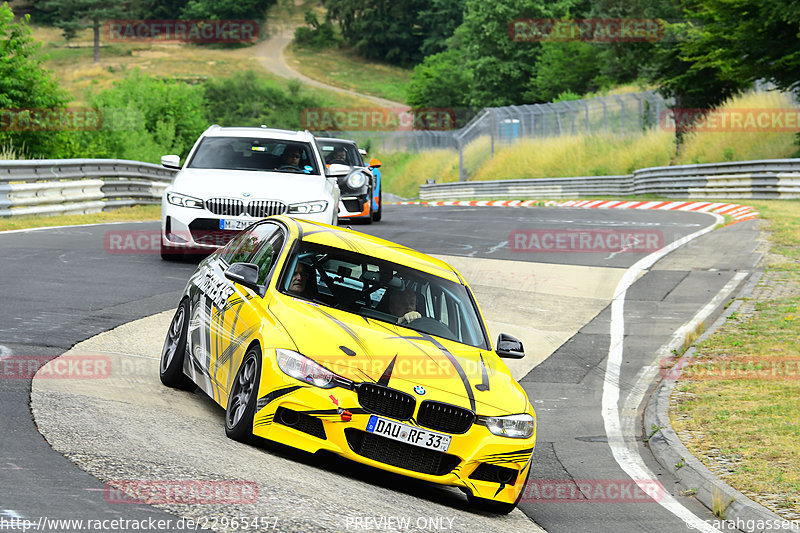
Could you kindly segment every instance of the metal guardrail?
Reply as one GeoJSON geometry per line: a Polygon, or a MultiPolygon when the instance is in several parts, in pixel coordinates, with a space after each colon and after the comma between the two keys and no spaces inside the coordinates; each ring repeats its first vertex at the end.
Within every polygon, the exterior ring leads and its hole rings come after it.
{"type": "Polygon", "coordinates": [[[176,172],[154,164],[125,160],[101,159],[67,159],[63,160],[36,160],[0,161],[0,216],[11,216],[45,214],[65,214],[88,213],[126,206],[160,203],[162,193],[176,172]]]}
{"type": "Polygon", "coordinates": [[[693,198],[702,199],[725,198],[800,198],[800,159],[782,159],[733,162],[660,167],[641,169],[628,176],[605,176],[498,180],[420,185],[420,200],[429,200],[477,198],[567,198],[601,196],[619,196],[655,194],[672,198],[693,198]]]}

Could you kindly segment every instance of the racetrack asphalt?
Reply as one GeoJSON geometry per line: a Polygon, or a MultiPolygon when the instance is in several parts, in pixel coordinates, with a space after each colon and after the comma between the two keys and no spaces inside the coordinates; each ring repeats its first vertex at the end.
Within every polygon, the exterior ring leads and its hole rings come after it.
{"type": "MultiPolygon", "coordinates": [[[[58,355],[77,342],[128,321],[173,308],[194,264],[162,263],[156,254],[109,254],[102,246],[105,231],[154,229],[155,223],[61,229],[0,235],[4,267],[0,272],[4,303],[0,325],[0,343],[16,355],[58,355]]],[[[661,232],[666,243],[710,223],[709,216],[693,213],[611,212],[570,209],[433,208],[404,206],[388,209],[383,223],[353,228],[394,240],[426,252],[452,256],[453,264],[470,258],[558,265],[565,264],[624,269],[643,256],[637,253],[512,252],[508,248],[509,235],[513,230],[581,228],[650,228],[661,232]]],[[[545,480],[613,480],[625,478],[604,442],[604,429],[598,413],[603,360],[608,351],[608,308],[598,314],[522,381],[538,412],[540,431],[532,479],[542,485],[545,480]]],[[[625,371],[622,375],[623,398],[637,371],[680,324],[688,320],[707,299],[730,280],[736,269],[753,269],[755,230],[750,222],[715,231],[667,257],[633,285],[628,293],[625,371]]],[[[0,511],[34,519],[42,516],[86,518],[90,516],[172,516],[146,506],[109,504],[102,499],[102,484],[47,447],[31,420],[28,408],[29,380],[1,379],[3,428],[10,428],[0,435],[0,474],[3,486],[16,487],[0,499],[0,511]]],[[[656,504],[613,502],[600,503],[573,501],[542,502],[530,499],[521,505],[522,510],[549,531],[639,531],[643,529],[682,530],[685,526],[656,504]]],[[[553,311],[544,310],[528,318],[545,325],[553,311]]],[[[711,520],[711,514],[688,499],[687,505],[698,515],[711,520]]],[[[670,478],[649,462],[648,466],[661,475],[665,487],[671,492],[670,478]]]]}

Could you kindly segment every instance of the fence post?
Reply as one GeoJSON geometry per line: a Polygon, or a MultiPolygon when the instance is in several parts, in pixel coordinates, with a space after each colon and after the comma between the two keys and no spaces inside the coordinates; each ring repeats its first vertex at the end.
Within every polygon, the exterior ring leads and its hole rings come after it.
{"type": "Polygon", "coordinates": [[[620,106],[620,135],[625,135],[625,104],[619,95],[613,95],[618,102],[620,106]]]}

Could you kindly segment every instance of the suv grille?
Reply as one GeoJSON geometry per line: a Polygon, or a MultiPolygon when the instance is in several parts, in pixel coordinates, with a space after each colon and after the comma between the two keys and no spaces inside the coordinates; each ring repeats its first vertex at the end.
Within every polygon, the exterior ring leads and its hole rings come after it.
{"type": "Polygon", "coordinates": [[[255,218],[263,218],[274,215],[284,214],[287,210],[287,205],[279,201],[267,200],[257,200],[249,202],[246,213],[255,218]]]}
{"type": "Polygon", "coordinates": [[[423,401],[420,407],[417,417],[418,424],[424,427],[453,434],[462,434],[469,430],[475,419],[475,414],[470,410],[444,403],[432,401],[423,401]]]}
{"type": "Polygon", "coordinates": [[[212,198],[207,200],[205,204],[207,209],[216,215],[225,216],[250,216],[256,218],[264,218],[273,215],[285,214],[287,210],[287,205],[279,201],[271,200],[254,200],[249,202],[246,206],[242,200],[227,198],[212,198]]]}
{"type": "Polygon", "coordinates": [[[244,203],[240,200],[225,198],[211,198],[206,201],[206,209],[217,215],[228,216],[241,216],[244,212],[244,203]]]}
{"type": "Polygon", "coordinates": [[[358,399],[361,406],[368,411],[372,413],[385,416],[399,420],[409,420],[413,415],[416,402],[415,398],[409,394],[386,387],[370,383],[362,383],[357,386],[358,399]]]}
{"type": "Polygon", "coordinates": [[[423,448],[383,437],[352,428],[346,428],[345,433],[348,444],[355,453],[373,460],[396,467],[425,474],[441,476],[450,472],[461,462],[458,456],[423,448]]]}

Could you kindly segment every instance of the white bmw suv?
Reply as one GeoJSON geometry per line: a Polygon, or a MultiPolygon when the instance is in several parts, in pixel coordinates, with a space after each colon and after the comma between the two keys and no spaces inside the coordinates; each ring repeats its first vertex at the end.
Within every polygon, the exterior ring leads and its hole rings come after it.
{"type": "Polygon", "coordinates": [[[310,132],[248,127],[221,127],[214,124],[202,134],[193,147],[182,168],[177,155],[162,156],[162,166],[180,170],[162,196],[161,253],[163,259],[172,259],[187,253],[209,253],[224,245],[238,232],[258,220],[273,215],[280,214],[337,225],[340,194],[336,176],[329,176],[314,137],[310,132]]]}

